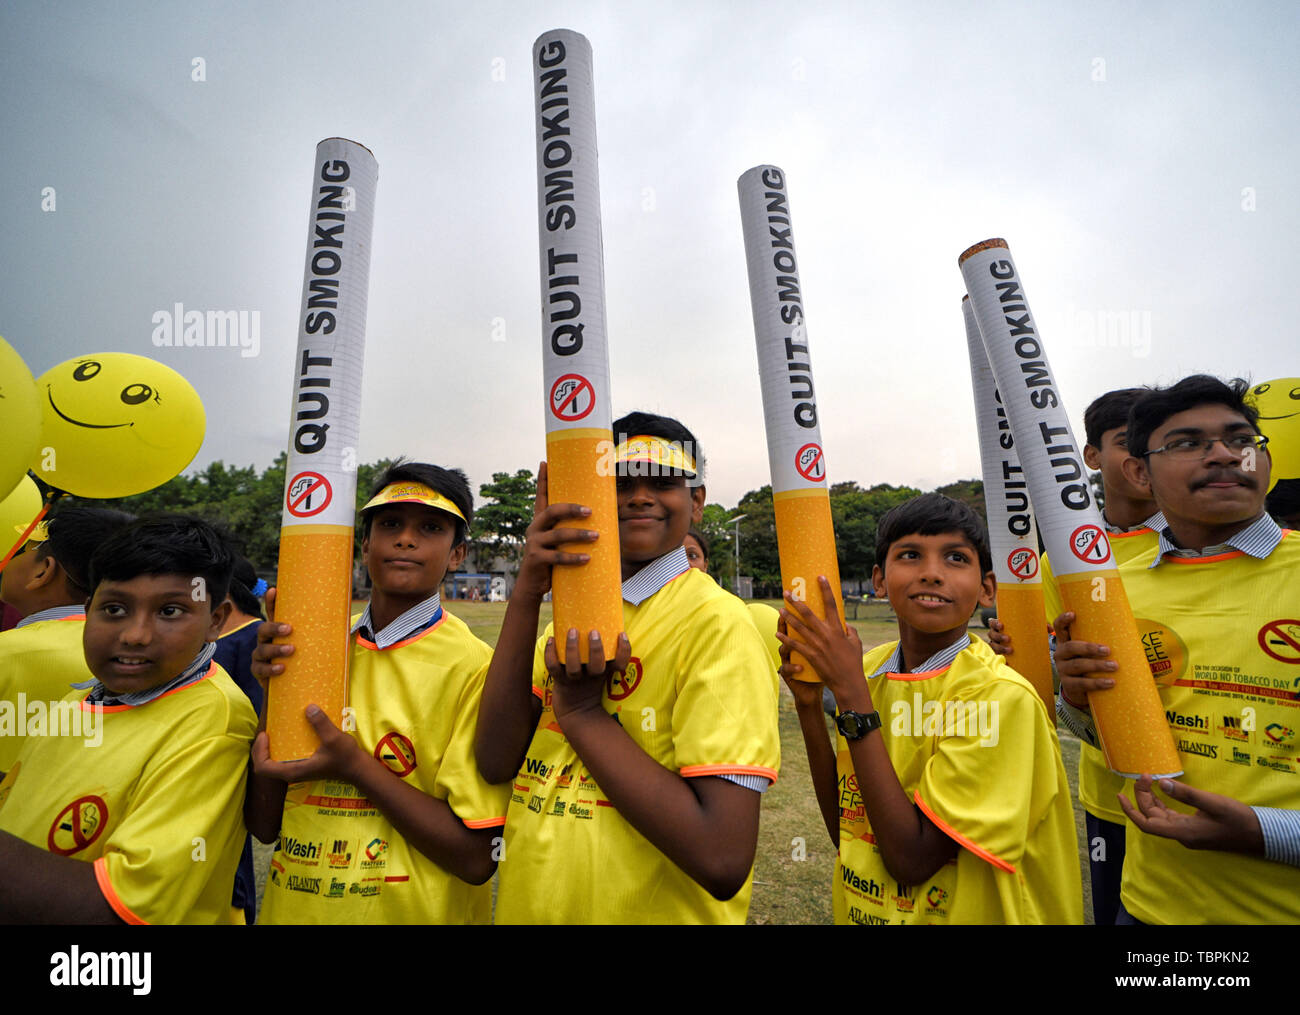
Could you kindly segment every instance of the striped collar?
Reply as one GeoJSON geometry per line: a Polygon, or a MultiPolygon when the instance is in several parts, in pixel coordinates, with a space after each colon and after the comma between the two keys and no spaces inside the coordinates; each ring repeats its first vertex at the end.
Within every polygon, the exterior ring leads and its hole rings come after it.
{"type": "Polygon", "coordinates": [[[1159,529],[1159,550],[1148,569],[1154,568],[1160,564],[1166,555],[1177,558],[1192,559],[1203,558],[1238,551],[1259,559],[1266,559],[1283,539],[1283,529],[1266,512],[1253,523],[1228,538],[1224,543],[1199,549],[1180,548],[1172,539],[1172,533],[1167,523],[1159,529]]]}
{"type": "Polygon", "coordinates": [[[216,642],[208,642],[190,664],[173,680],[155,687],[116,696],[96,678],[92,680],[70,685],[76,688],[92,688],[84,701],[92,705],[137,707],[148,703],[168,693],[201,679],[207,672],[216,650],[216,642]]]}
{"type": "Polygon", "coordinates": [[[622,599],[633,605],[639,605],[659,591],[671,581],[691,568],[684,547],[679,547],[646,565],[622,583],[622,599]]]}
{"type": "Polygon", "coordinates": [[[15,629],[39,622],[72,619],[85,619],[85,605],[64,605],[49,608],[37,612],[23,618],[15,625],[15,629]]]}
{"type": "MultiPolygon", "coordinates": [[[[970,638],[963,632],[962,636],[950,646],[934,654],[912,672],[923,673],[944,669],[952,665],[958,655],[970,645],[970,638]]],[[[906,673],[900,641],[891,656],[869,676],[873,678],[884,674],[892,674],[906,673]]]]}
{"type": "Polygon", "coordinates": [[[440,619],[442,612],[439,593],[435,592],[432,596],[407,610],[392,621],[382,631],[374,632],[370,605],[352,628],[353,632],[370,641],[380,650],[386,649],[428,627],[440,619]]]}
{"type": "Polygon", "coordinates": [[[1136,525],[1126,528],[1120,526],[1112,525],[1106,517],[1103,510],[1102,517],[1103,525],[1108,535],[1119,535],[1133,533],[1148,530],[1159,533],[1166,527],[1167,522],[1162,512],[1158,511],[1154,514],[1136,525]]]}

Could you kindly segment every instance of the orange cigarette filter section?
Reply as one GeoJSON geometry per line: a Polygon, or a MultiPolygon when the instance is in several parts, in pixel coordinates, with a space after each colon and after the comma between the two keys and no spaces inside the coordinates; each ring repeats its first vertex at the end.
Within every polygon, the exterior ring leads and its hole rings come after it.
{"type": "Polygon", "coordinates": [[[1000,585],[997,594],[997,614],[1012,639],[1014,654],[1008,661],[1015,670],[1030,681],[1048,709],[1049,717],[1055,718],[1055,702],[1050,660],[1049,636],[1045,620],[1044,596],[1041,584],[1028,586],[1000,585]]]}
{"type": "MultiPolygon", "coordinates": [[[[819,618],[825,619],[826,611],[818,580],[822,574],[829,580],[836,603],[842,603],[841,588],[828,490],[796,490],[774,494],[774,503],[783,588],[791,590],[793,595],[803,599],[819,618]]],[[[790,660],[805,668],[797,677],[804,682],[820,682],[820,678],[800,653],[794,652],[790,660]]]]}
{"type": "Polygon", "coordinates": [[[563,655],[564,640],[571,627],[579,630],[580,657],[585,663],[589,656],[588,631],[599,631],[607,661],[616,653],[618,635],[623,631],[622,596],[609,590],[622,588],[615,485],[608,476],[600,476],[599,462],[611,462],[609,431],[555,430],[547,435],[548,496],[551,503],[578,503],[592,508],[590,517],[572,523],[600,533],[595,543],[564,544],[565,551],[590,554],[590,561],[582,566],[558,566],[552,569],[554,624],[558,652],[563,655]]]}
{"type": "MultiPolygon", "coordinates": [[[[1149,679],[1129,681],[1126,686],[1088,693],[1088,703],[1095,718],[1103,753],[1109,769],[1127,778],[1136,778],[1145,772],[1159,774],[1181,772],[1181,762],[1173,746],[1166,725],[1150,723],[1150,714],[1164,715],[1156,683],[1149,679]]],[[[1126,593],[1117,571],[1104,574],[1057,576],[1064,608],[1077,616],[1069,632],[1073,639],[1109,646],[1111,659],[1119,664],[1119,672],[1150,675],[1150,668],[1126,593]]]]}
{"type": "Polygon", "coordinates": [[[297,526],[282,531],[279,566],[282,583],[277,591],[276,612],[278,617],[293,618],[293,632],[288,641],[295,645],[295,652],[284,660],[285,672],[273,679],[274,693],[268,697],[267,724],[278,756],[289,759],[309,757],[316,749],[319,740],[304,715],[305,704],[316,703],[333,721],[340,717],[346,703],[349,642],[337,634],[350,627],[351,595],[349,583],[338,578],[351,572],[353,552],[352,526],[297,526]]]}

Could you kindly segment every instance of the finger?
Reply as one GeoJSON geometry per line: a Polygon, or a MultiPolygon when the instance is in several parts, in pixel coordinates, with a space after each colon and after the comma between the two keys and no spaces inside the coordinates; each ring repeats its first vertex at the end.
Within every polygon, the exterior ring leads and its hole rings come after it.
{"type": "Polygon", "coordinates": [[[1118,793],[1117,797],[1119,804],[1127,816],[1137,827],[1144,832],[1149,832],[1148,824],[1146,818],[1127,798],[1123,793],[1118,793]]]}
{"type": "Polygon", "coordinates": [[[818,619],[815,614],[807,604],[800,599],[796,599],[791,593],[787,592],[784,595],[785,601],[793,607],[799,614],[800,619],[807,623],[811,624],[818,619]]]}
{"type": "Polygon", "coordinates": [[[544,663],[549,673],[554,673],[559,667],[559,661],[554,637],[549,637],[547,641],[544,653],[544,663]]]}
{"type": "Polygon", "coordinates": [[[1160,779],[1155,784],[1169,798],[1194,807],[1210,815],[1217,816],[1225,810],[1219,795],[1211,792],[1201,790],[1171,779],[1160,779]]]}
{"type": "Polygon", "coordinates": [[[565,503],[551,504],[541,512],[534,522],[540,522],[544,528],[549,530],[565,519],[574,518],[585,518],[591,516],[591,508],[581,505],[567,502],[565,503]]]}
{"type": "Polygon", "coordinates": [[[580,677],[582,670],[579,649],[579,635],[576,628],[571,628],[566,638],[565,649],[565,671],[572,680],[580,677]]]}
{"type": "Polygon", "coordinates": [[[790,633],[791,642],[807,643],[810,632],[800,619],[796,617],[785,608],[779,613],[786,623],[787,629],[790,633]]]}
{"type": "Polygon", "coordinates": [[[269,738],[265,730],[260,730],[256,736],[251,746],[251,756],[256,770],[259,764],[270,760],[269,747],[269,738]]]}
{"type": "Polygon", "coordinates": [[[305,709],[305,714],[308,721],[323,740],[323,734],[340,731],[327,714],[316,703],[309,703],[305,709]]]}
{"type": "Polygon", "coordinates": [[[818,578],[819,583],[826,615],[827,619],[833,617],[838,621],[840,620],[840,611],[834,595],[834,592],[828,579],[823,575],[818,578]]]}
{"type": "Polygon", "coordinates": [[[264,599],[265,610],[268,621],[274,622],[275,605],[277,594],[277,588],[273,586],[267,589],[264,599]]]}
{"type": "Polygon", "coordinates": [[[601,637],[598,631],[593,630],[589,633],[588,640],[589,651],[588,668],[588,673],[604,672],[606,668],[605,654],[601,637]]]}
{"type": "Polygon", "coordinates": [[[548,486],[547,461],[541,461],[538,466],[534,507],[534,517],[542,513],[548,507],[548,486]]]}
{"type": "Polygon", "coordinates": [[[1107,677],[1092,678],[1075,676],[1062,673],[1061,685],[1066,698],[1077,705],[1081,705],[1087,702],[1088,695],[1093,692],[1109,690],[1115,686],[1115,681],[1107,677]]]}
{"type": "Polygon", "coordinates": [[[1058,641],[1068,641],[1070,637],[1070,628],[1075,618],[1075,614],[1070,611],[1065,611],[1054,620],[1052,625],[1057,637],[1058,641]]]}
{"type": "Polygon", "coordinates": [[[578,543],[582,544],[593,543],[599,538],[599,534],[596,530],[568,528],[555,528],[536,533],[535,540],[537,546],[546,550],[551,550],[568,543],[578,543]]]}
{"type": "Polygon", "coordinates": [[[287,624],[277,624],[272,621],[265,621],[257,626],[257,641],[259,645],[271,643],[275,638],[288,636],[292,630],[291,626],[287,624]]]}
{"type": "Polygon", "coordinates": [[[990,631],[1001,634],[1003,630],[1003,623],[996,617],[994,617],[989,619],[989,627],[990,631]]]}
{"type": "Polygon", "coordinates": [[[626,672],[631,660],[631,651],[630,640],[625,632],[619,634],[618,644],[614,664],[617,671],[621,673],[626,672]]]}

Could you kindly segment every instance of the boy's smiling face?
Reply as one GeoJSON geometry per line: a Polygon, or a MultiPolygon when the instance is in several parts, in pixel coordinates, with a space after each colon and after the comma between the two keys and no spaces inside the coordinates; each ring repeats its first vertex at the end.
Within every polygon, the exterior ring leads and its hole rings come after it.
{"type": "Polygon", "coordinates": [[[159,686],[175,678],[190,664],[206,642],[216,640],[230,608],[228,602],[214,607],[203,586],[183,574],[145,575],[126,580],[104,580],[97,586],[87,608],[83,646],[88,669],[114,694],[137,692],[159,686]]]}
{"type": "Polygon", "coordinates": [[[701,520],[706,493],[703,485],[689,486],[684,476],[618,476],[617,484],[620,550],[625,578],[642,566],[681,546],[691,525],[701,520]]]}
{"type": "Polygon", "coordinates": [[[890,543],[884,568],[877,564],[873,572],[873,581],[878,593],[887,595],[900,624],[923,634],[932,635],[964,630],[977,605],[992,606],[996,590],[996,582],[991,572],[982,573],[978,551],[960,531],[931,535],[909,534],[890,543]]]}
{"type": "Polygon", "coordinates": [[[449,569],[460,566],[468,549],[464,543],[454,546],[458,520],[447,512],[418,503],[395,502],[377,508],[371,521],[368,534],[362,542],[362,553],[374,587],[385,595],[418,601],[434,595],[449,569]]]}

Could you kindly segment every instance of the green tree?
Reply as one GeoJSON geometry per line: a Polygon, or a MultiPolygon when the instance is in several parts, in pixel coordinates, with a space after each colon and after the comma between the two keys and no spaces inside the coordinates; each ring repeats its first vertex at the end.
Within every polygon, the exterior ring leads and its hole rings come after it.
{"type": "Polygon", "coordinates": [[[504,472],[494,473],[491,482],[480,485],[480,496],[487,499],[476,511],[470,540],[479,552],[480,563],[485,564],[500,556],[516,566],[521,558],[527,528],[531,524],[536,490],[536,479],[529,469],[520,469],[513,475],[504,472]]]}

